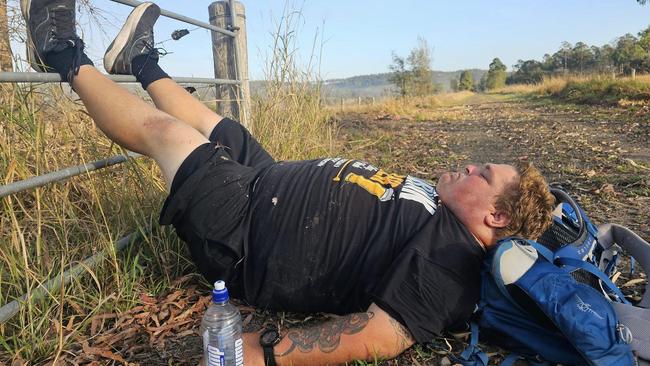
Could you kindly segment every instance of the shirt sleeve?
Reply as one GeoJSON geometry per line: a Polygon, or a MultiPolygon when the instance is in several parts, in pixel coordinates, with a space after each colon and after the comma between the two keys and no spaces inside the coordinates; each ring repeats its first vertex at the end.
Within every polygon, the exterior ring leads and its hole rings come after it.
{"type": "MultiPolygon", "coordinates": [[[[440,263],[444,258],[433,259],[425,257],[417,249],[410,249],[401,253],[394,261],[382,280],[370,295],[374,302],[383,310],[407,328],[418,343],[422,343],[430,341],[449,327],[470,316],[478,299],[478,275],[474,282],[471,278],[478,272],[470,269],[467,275],[459,276],[465,268],[449,268],[450,263],[440,263]]],[[[452,265],[458,263],[458,256],[450,255],[456,259],[451,261],[452,265]]],[[[475,264],[471,259],[467,265],[475,264]]]]}

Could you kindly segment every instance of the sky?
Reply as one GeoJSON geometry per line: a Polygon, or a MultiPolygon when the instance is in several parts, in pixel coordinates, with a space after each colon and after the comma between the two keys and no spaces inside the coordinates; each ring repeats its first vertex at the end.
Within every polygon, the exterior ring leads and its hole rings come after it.
{"type": "MultiPolygon", "coordinates": [[[[474,0],[462,1],[405,0],[397,1],[375,0],[302,0],[253,0],[244,2],[246,13],[250,79],[263,79],[274,30],[286,9],[296,12],[296,52],[300,64],[305,65],[315,55],[317,69],[323,79],[387,72],[392,52],[405,57],[417,44],[418,36],[427,41],[433,56],[432,69],[447,71],[472,68],[486,69],[494,57],[499,57],[509,69],[520,59],[540,59],[546,53],[554,53],[563,41],[578,42],[601,46],[626,33],[635,34],[650,25],[650,5],[641,6],[634,0],[572,0],[518,1],[511,0],[485,1],[474,0]]],[[[213,70],[210,31],[198,29],[178,41],[167,41],[162,44],[170,53],[160,62],[170,74],[178,76],[213,77],[213,70]]],[[[82,20],[83,36],[86,40],[91,58],[98,60],[132,8],[107,0],[93,0],[106,19],[101,21],[102,28],[82,20]]],[[[162,8],[208,22],[208,0],[157,0],[157,4],[162,8]]],[[[156,41],[168,40],[172,31],[181,28],[192,29],[196,27],[162,17],[155,26],[156,41]]]]}

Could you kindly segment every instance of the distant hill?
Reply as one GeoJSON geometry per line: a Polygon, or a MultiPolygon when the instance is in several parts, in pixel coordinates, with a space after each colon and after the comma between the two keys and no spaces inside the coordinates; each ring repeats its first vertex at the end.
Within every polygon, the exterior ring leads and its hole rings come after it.
{"type": "MultiPolygon", "coordinates": [[[[379,74],[362,75],[341,79],[331,79],[325,81],[325,91],[327,96],[333,98],[337,98],[341,97],[345,98],[356,97],[377,97],[391,94],[393,89],[393,85],[387,81],[390,73],[383,73],[379,74]]],[[[435,84],[439,85],[442,91],[450,91],[450,81],[453,79],[458,80],[462,70],[448,72],[444,71],[434,71],[432,77],[435,84]]],[[[471,70],[475,82],[479,81],[483,75],[487,73],[487,70],[475,69],[471,70]]]]}
{"type": "MultiPolygon", "coordinates": [[[[367,97],[380,97],[393,94],[393,85],[388,80],[390,73],[381,73],[379,74],[360,75],[347,78],[325,80],[323,84],[325,97],[329,99],[367,97]]],[[[441,91],[449,91],[451,79],[458,80],[463,69],[455,71],[433,71],[433,81],[439,86],[441,91]]],[[[258,95],[263,93],[265,82],[261,80],[254,80],[250,82],[252,95],[258,95]]],[[[475,69],[471,69],[475,83],[478,83],[483,75],[487,73],[487,70],[475,69]]]]}

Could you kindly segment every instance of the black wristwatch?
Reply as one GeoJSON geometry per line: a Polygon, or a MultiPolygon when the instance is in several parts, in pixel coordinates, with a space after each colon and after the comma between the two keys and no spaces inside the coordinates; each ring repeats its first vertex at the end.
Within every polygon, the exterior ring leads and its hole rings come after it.
{"type": "Polygon", "coordinates": [[[281,340],[280,334],[276,328],[266,328],[260,336],[259,341],[260,345],[263,347],[265,366],[276,366],[275,358],[274,353],[274,346],[278,344],[281,340]]]}

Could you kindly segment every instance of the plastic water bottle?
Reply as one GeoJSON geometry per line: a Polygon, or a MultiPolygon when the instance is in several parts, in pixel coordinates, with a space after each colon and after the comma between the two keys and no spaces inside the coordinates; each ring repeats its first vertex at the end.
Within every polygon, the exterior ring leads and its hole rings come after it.
{"type": "Polygon", "coordinates": [[[205,366],[244,366],[243,357],[242,324],[241,316],[239,310],[229,302],[229,295],[224,281],[219,280],[215,282],[212,294],[212,302],[206,311],[202,320],[200,331],[203,339],[204,359],[205,366]]]}

